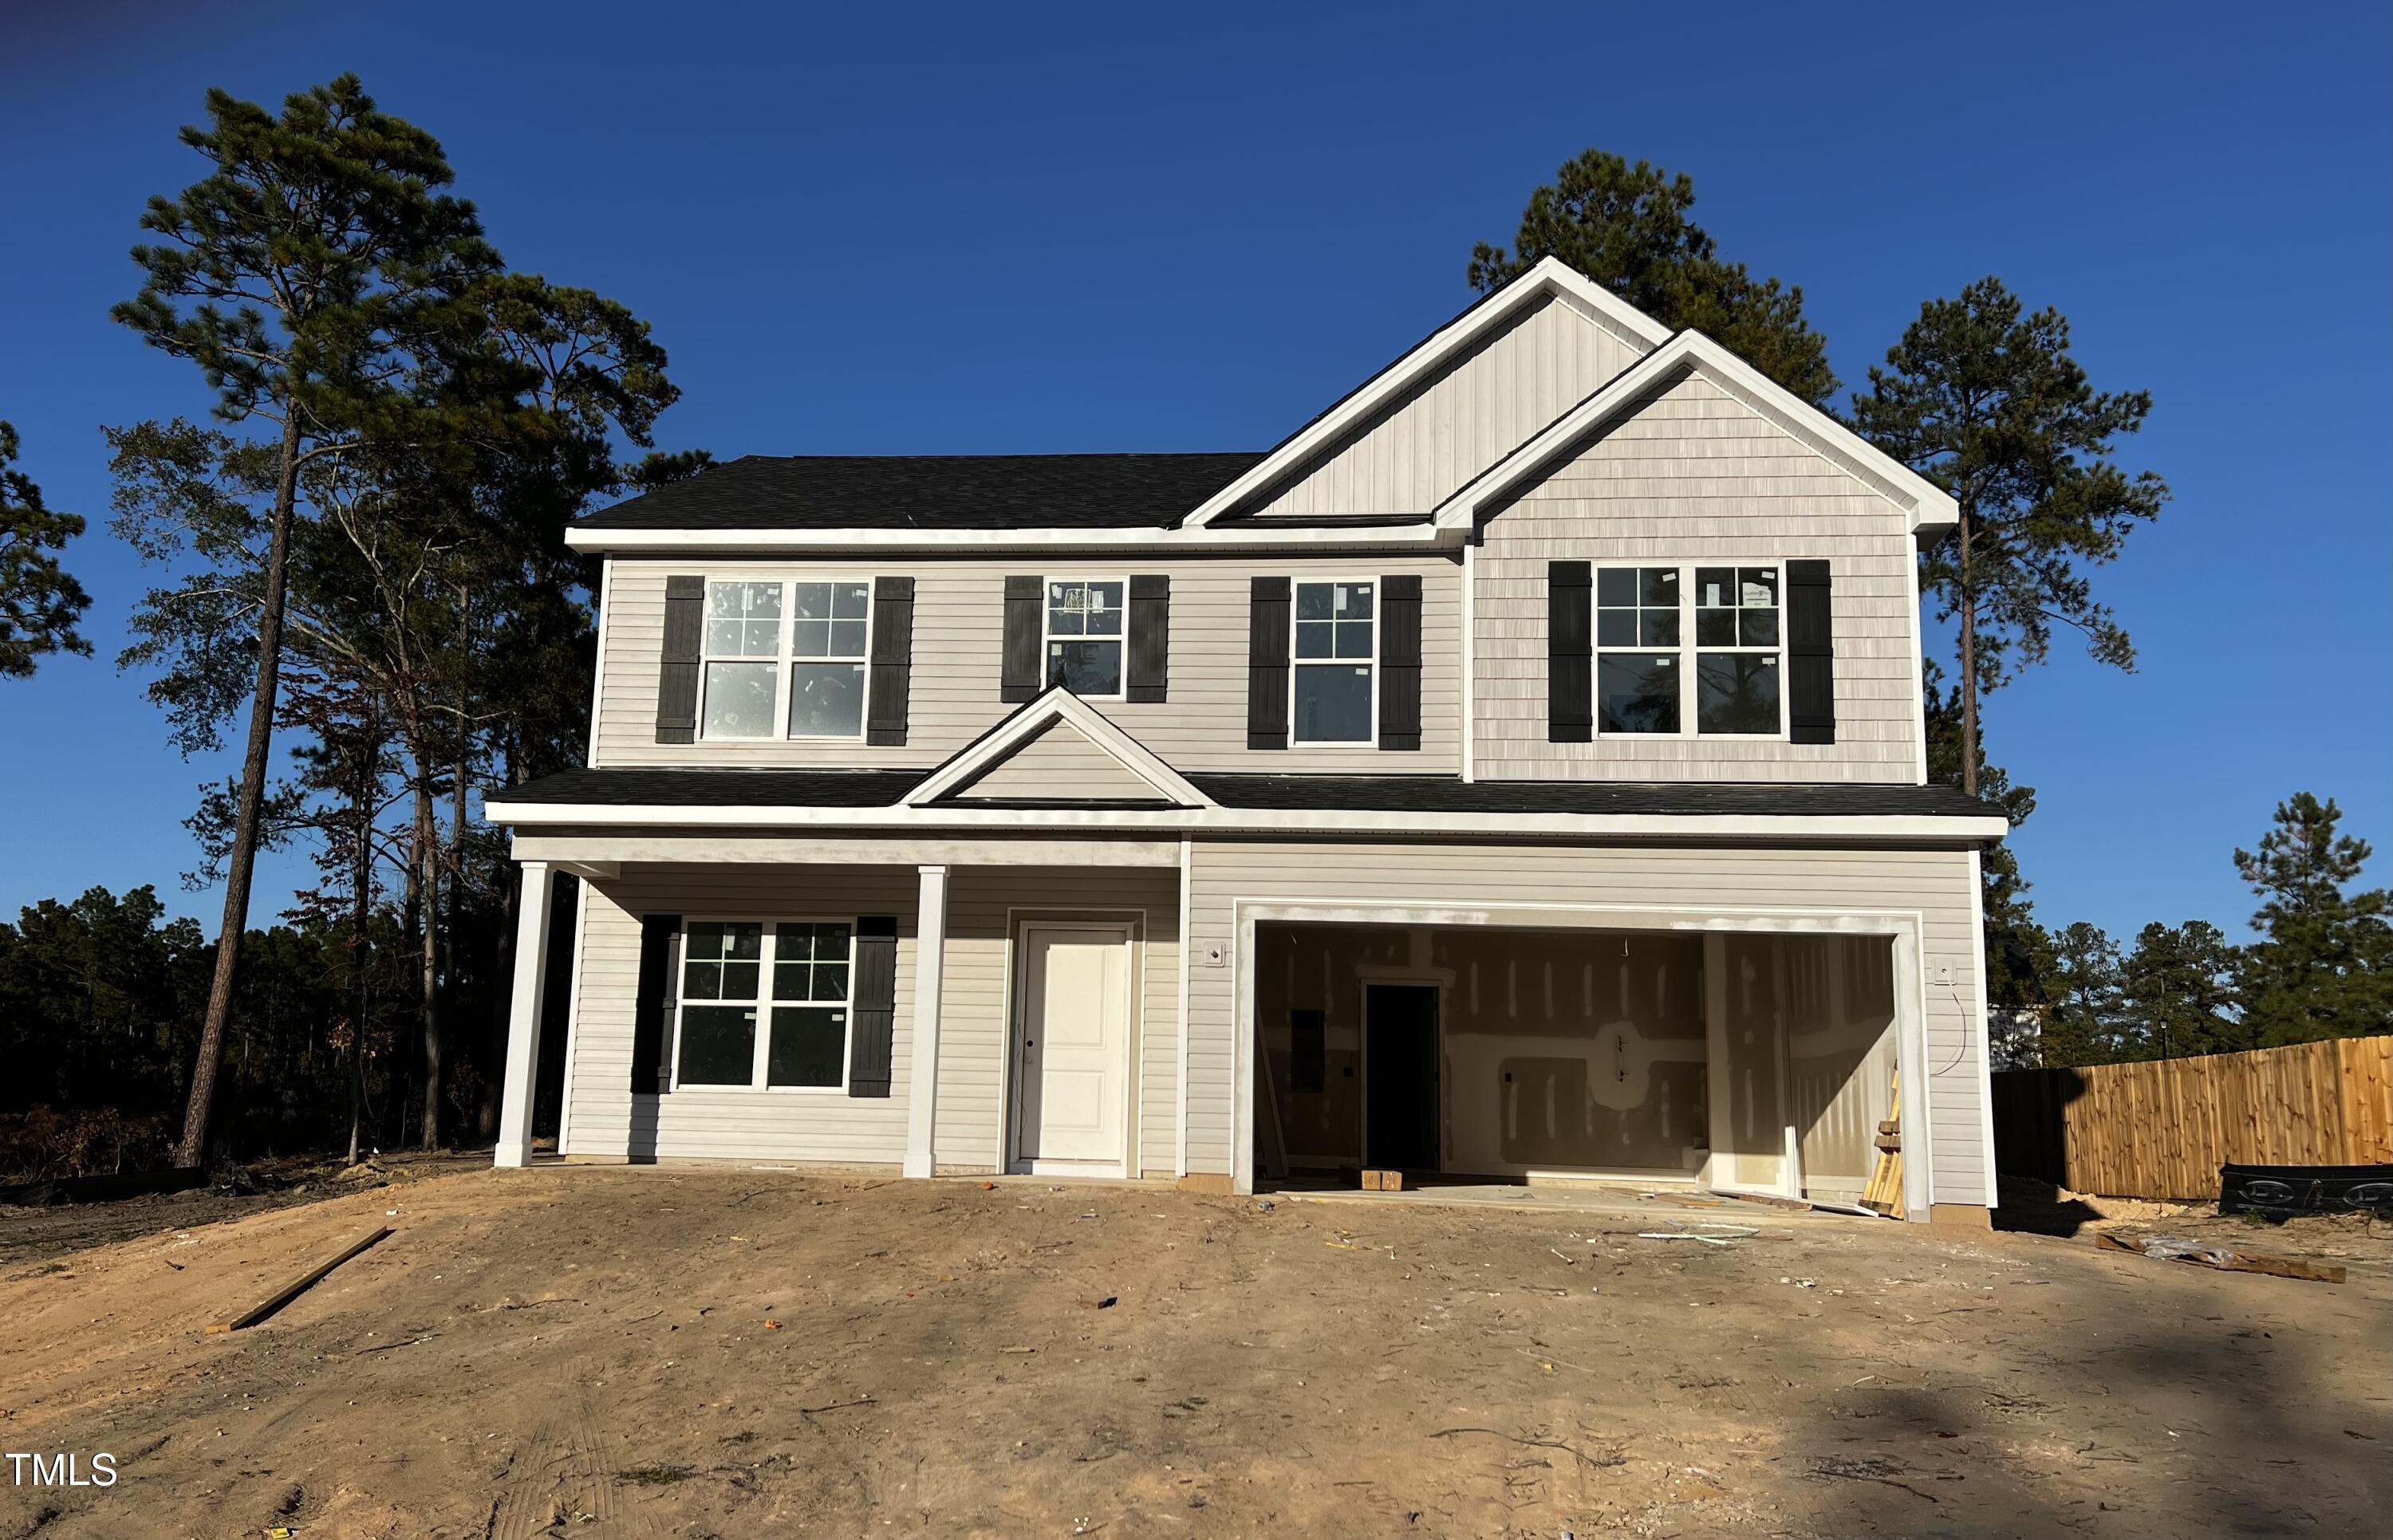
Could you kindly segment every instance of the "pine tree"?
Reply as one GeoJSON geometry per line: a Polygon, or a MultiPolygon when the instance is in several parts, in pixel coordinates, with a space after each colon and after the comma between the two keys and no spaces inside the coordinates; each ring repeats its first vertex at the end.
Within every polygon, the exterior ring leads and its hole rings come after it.
{"type": "Polygon", "coordinates": [[[1809,403],[1824,405],[1838,385],[1827,363],[1824,340],[1803,317],[1803,290],[1752,277],[1746,265],[1720,260],[1713,238],[1688,216],[1695,197],[1691,178],[1591,148],[1560,167],[1555,182],[1532,192],[1510,249],[1482,242],[1473,247],[1468,281],[1484,294],[1498,288],[1549,255],[1556,256],[1666,325],[1702,332],[1809,403]]]}
{"type": "Polygon", "coordinates": [[[185,128],[182,141],[211,164],[210,174],[174,199],[152,198],[140,223],[162,240],[132,249],[146,279],[138,294],[111,312],[155,347],[199,366],[224,422],[271,424],[260,470],[270,474],[255,607],[238,618],[255,640],[249,718],[216,962],[177,1158],[190,1165],[203,1160],[216,1076],[234,1000],[276,711],[286,584],[302,479],[312,465],[382,442],[428,441],[456,428],[438,402],[451,361],[470,335],[476,314],[459,296],[496,262],[470,204],[438,190],[453,178],[436,139],[377,109],[353,74],[288,98],[280,117],[218,89],[207,94],[208,126],[185,128]]]}
{"type": "Polygon", "coordinates": [[[19,458],[20,439],[14,425],[0,420],[0,677],[31,677],[41,656],[61,652],[90,656],[93,648],[75,628],[90,601],[87,594],[53,554],[85,529],[82,516],[46,509],[40,488],[26,474],[8,468],[19,458]]]}
{"type": "Polygon", "coordinates": [[[2046,981],[2048,998],[2039,1044],[2039,1061],[2046,1067],[2085,1065],[2115,1062],[2123,1055],[2122,1008],[2119,948],[2102,930],[2079,920],[2052,934],[2052,965],[2046,981]]]}
{"type": "Polygon", "coordinates": [[[2393,1030],[2393,893],[2383,888],[2348,894],[2373,852],[2365,841],[2337,832],[2342,809],[2304,790],[2276,807],[2274,827],[2261,838],[2256,851],[2235,851],[2237,869],[2265,901],[2252,921],[2263,938],[2245,950],[2240,976],[2247,1024],[2256,1044],[2276,1045],[2393,1030]]]}
{"type": "Polygon", "coordinates": [[[2177,928],[2151,921],[2143,928],[2122,967],[2124,1006],[2141,1055],[2163,1058],[2235,1051],[2254,1046],[2248,1027],[2238,1018],[2239,1001],[2236,976],[2241,959],[2216,924],[2190,919],[2177,928]]]}
{"type": "Polygon", "coordinates": [[[2097,660],[2131,671],[2135,656],[2128,633],[2094,596],[2085,568],[2116,559],[2135,525],[2156,517],[2169,492],[2154,473],[2125,474],[2108,460],[2117,437],[2139,430],[2152,405],[2147,392],[2097,394],[2070,351],[2070,324],[2053,308],[2030,315],[2000,281],[1991,277],[1967,286],[1957,299],[1929,301],[1852,402],[1855,425],[1866,437],[1952,494],[1960,512],[1956,527],[1921,557],[1921,592],[1933,599],[1938,620],[1956,622],[1962,787],[1976,793],[1982,696],[2046,657],[2055,622],[2079,630],[2097,660]]]}

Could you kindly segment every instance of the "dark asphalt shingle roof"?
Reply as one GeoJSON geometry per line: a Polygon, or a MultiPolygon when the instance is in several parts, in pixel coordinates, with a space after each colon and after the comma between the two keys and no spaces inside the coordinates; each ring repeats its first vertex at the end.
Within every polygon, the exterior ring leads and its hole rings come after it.
{"type": "Polygon", "coordinates": [[[999,530],[1025,528],[1138,529],[1169,527],[1262,459],[1260,452],[948,456],[749,456],[710,467],[692,478],[661,487],[585,517],[577,527],[594,529],[863,529],[999,530]]]}
{"type": "MultiPolygon", "coordinates": [[[[1593,815],[1856,816],[1989,816],[1995,810],[1950,786],[1882,786],[1852,784],[1586,782],[1474,782],[1437,776],[1366,777],[1193,774],[1187,779],[1225,808],[1280,811],[1593,815]]],[[[878,771],[620,768],[569,770],[511,789],[496,800],[516,803],[671,807],[802,806],[864,809],[893,806],[927,777],[928,771],[878,771]]]]}

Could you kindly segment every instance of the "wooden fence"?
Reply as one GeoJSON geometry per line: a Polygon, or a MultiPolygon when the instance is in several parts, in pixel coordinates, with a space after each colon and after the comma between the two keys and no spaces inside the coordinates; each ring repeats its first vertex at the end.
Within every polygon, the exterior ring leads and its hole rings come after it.
{"type": "Polygon", "coordinates": [[[2221,1164],[2359,1165],[2393,1163],[2393,1038],[2376,1037],[2331,1040],[2238,1053],[2077,1068],[2011,1071],[1993,1075],[1993,1108],[1997,1169],[2094,1194],[2171,1200],[2216,1198],[2221,1164]]]}

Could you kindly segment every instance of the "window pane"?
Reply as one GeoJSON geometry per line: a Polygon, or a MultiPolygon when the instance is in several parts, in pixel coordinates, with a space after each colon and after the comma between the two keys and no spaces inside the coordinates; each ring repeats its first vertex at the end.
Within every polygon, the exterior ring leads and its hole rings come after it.
{"type": "Polygon", "coordinates": [[[706,652],[711,655],[739,656],[742,646],[743,622],[736,619],[712,618],[707,624],[706,652]]]}
{"type": "Polygon", "coordinates": [[[722,950],[726,959],[753,960],[761,958],[763,928],[760,922],[726,922],[720,927],[723,938],[722,950]]]}
{"type": "Polygon", "coordinates": [[[1310,665],[1296,668],[1294,737],[1301,742],[1368,742],[1371,735],[1372,718],[1371,686],[1373,672],[1367,667],[1310,665]]]}
{"type": "Polygon", "coordinates": [[[1336,657],[1349,659],[1369,659],[1372,655],[1372,624],[1367,621],[1343,620],[1336,624],[1336,657]]]}
{"type": "Polygon", "coordinates": [[[1777,570],[1773,568],[1746,568],[1738,569],[1740,591],[1739,604],[1744,607],[1774,607],[1777,603],[1777,570]]]}
{"type": "Polygon", "coordinates": [[[722,964],[718,961],[689,960],[685,966],[682,995],[685,999],[718,999],[722,998],[722,964]]]}
{"type": "Polygon", "coordinates": [[[1638,644],[1648,646],[1677,646],[1680,641],[1680,618],[1677,611],[1666,609],[1648,609],[1641,612],[1638,644]]]}
{"type": "Polygon", "coordinates": [[[1296,658],[1327,658],[1332,655],[1334,624],[1326,620],[1301,620],[1296,624],[1296,658]]]}
{"type": "Polygon", "coordinates": [[[722,957],[726,943],[726,926],[718,922],[694,922],[687,927],[685,952],[689,959],[717,960],[722,957]]]}
{"type": "Polygon", "coordinates": [[[1327,620],[1332,617],[1332,585],[1322,583],[1301,583],[1296,586],[1295,600],[1295,618],[1300,621],[1314,620],[1327,620]]]}
{"type": "Polygon", "coordinates": [[[818,1001],[845,1001],[848,990],[848,964],[843,962],[818,962],[813,967],[812,998],[818,1001]]]}
{"type": "Polygon", "coordinates": [[[839,1087],[844,1083],[846,1010],[814,1007],[778,1007],[773,1010],[766,1079],[768,1086],[839,1087]]]}
{"type": "Polygon", "coordinates": [[[1724,568],[1700,568],[1696,573],[1696,604],[1704,607],[1733,607],[1735,601],[1734,569],[1724,568]]]}
{"type": "Polygon", "coordinates": [[[834,596],[833,616],[838,619],[864,619],[869,613],[869,586],[861,583],[838,584],[834,596]]]}
{"type": "Polygon", "coordinates": [[[1778,610],[1773,607],[1746,609],[1738,611],[1740,641],[1745,646],[1774,646],[1779,642],[1778,610]]]}
{"type": "Polygon", "coordinates": [[[842,620],[831,623],[829,652],[832,657],[860,659],[865,655],[867,637],[867,623],[861,620],[842,620]]]}
{"type": "Polygon", "coordinates": [[[804,1000],[809,998],[809,977],[811,970],[806,962],[783,959],[776,962],[773,972],[773,998],[777,1000],[804,1000]]]}
{"type": "Polygon", "coordinates": [[[1773,655],[1707,654],[1698,657],[1698,731],[1705,733],[1776,734],[1780,729],[1778,659],[1773,655]]]}
{"type": "Polygon", "coordinates": [[[830,621],[819,620],[802,620],[795,624],[794,649],[797,656],[819,658],[830,654],[831,630],[830,621]]]}
{"type": "Polygon", "coordinates": [[[1605,733],[1674,733],[1679,730],[1680,715],[1678,675],[1675,658],[1669,655],[1614,654],[1599,659],[1596,689],[1601,730],[1605,733]]]}
{"type": "Polygon", "coordinates": [[[751,620],[742,623],[742,652],[744,656],[771,658],[778,657],[779,650],[779,629],[778,621],[751,620]]]}
{"type": "Polygon", "coordinates": [[[777,666],[769,663],[708,663],[703,730],[706,737],[765,737],[773,733],[777,666]]]}
{"type": "Polygon", "coordinates": [[[691,1005],[683,1007],[679,1048],[679,1078],[680,1084],[747,1086],[752,1083],[756,1009],[752,1007],[691,1005]]]}
{"type": "Polygon", "coordinates": [[[1086,584],[1090,596],[1085,635],[1121,636],[1123,622],[1123,584],[1117,581],[1086,584]]]}
{"type": "Polygon", "coordinates": [[[1640,585],[1640,603],[1646,607],[1676,608],[1679,602],[1679,572],[1674,568],[1639,568],[1640,585]]]}
{"type": "Polygon", "coordinates": [[[792,665],[790,732],[792,737],[854,737],[861,735],[865,699],[865,666],[853,663],[802,663],[792,665]]]}
{"type": "Polygon", "coordinates": [[[801,620],[826,620],[830,618],[831,584],[826,583],[802,582],[796,585],[796,616],[801,620]]]}
{"type": "Polygon", "coordinates": [[[1333,603],[1334,617],[1342,620],[1369,620],[1373,613],[1373,585],[1367,582],[1337,583],[1333,603]]]}
{"type": "Polygon", "coordinates": [[[1630,568],[1603,568],[1597,573],[1598,604],[1602,607],[1634,607],[1637,596],[1636,571],[1630,568]]]}
{"type": "Polygon", "coordinates": [[[1602,646],[1635,646],[1637,639],[1637,612],[1633,609],[1604,609],[1598,612],[1597,642],[1602,646]]]}
{"type": "Polygon", "coordinates": [[[1735,646],[1737,638],[1737,611],[1726,608],[1704,608],[1697,611],[1697,641],[1700,646],[1735,646]]]}
{"type": "Polygon", "coordinates": [[[1048,631],[1051,635],[1079,635],[1084,633],[1087,604],[1085,584],[1052,582],[1048,586],[1048,631]]]}
{"type": "Polygon", "coordinates": [[[1121,645],[1120,641],[1050,643],[1048,684],[1060,685],[1080,696],[1107,696],[1121,693],[1121,645]]]}

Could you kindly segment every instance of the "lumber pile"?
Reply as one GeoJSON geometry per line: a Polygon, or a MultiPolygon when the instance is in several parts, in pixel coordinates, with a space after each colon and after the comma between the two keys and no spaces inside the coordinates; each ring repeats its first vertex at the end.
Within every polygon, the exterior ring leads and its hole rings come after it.
{"type": "Polygon", "coordinates": [[[1901,1085],[1899,1070],[1893,1078],[1889,1116],[1880,1122],[1875,1142],[1879,1154],[1876,1166],[1860,1200],[1863,1206],[1883,1216],[1900,1217],[1903,1210],[1903,1152],[1900,1128],[1901,1085]]]}

